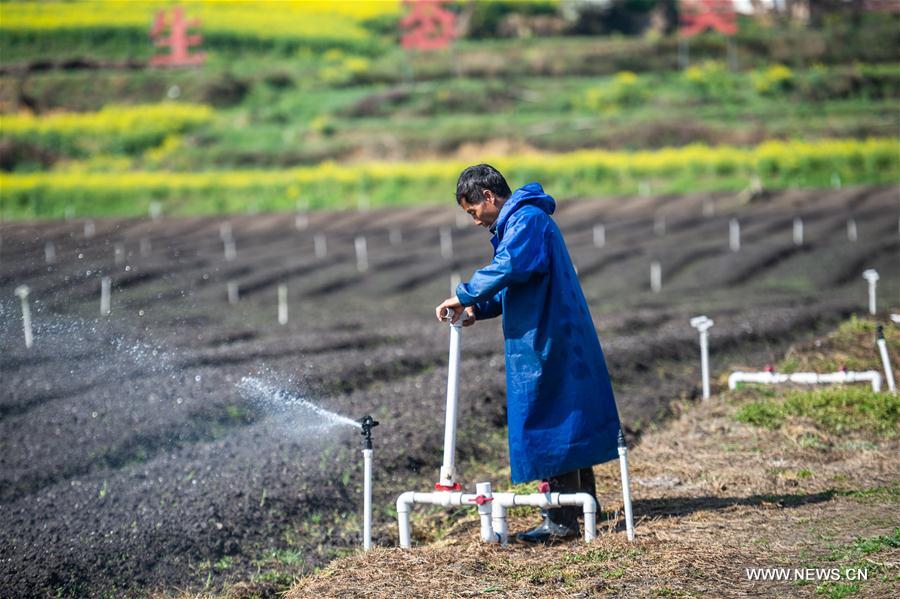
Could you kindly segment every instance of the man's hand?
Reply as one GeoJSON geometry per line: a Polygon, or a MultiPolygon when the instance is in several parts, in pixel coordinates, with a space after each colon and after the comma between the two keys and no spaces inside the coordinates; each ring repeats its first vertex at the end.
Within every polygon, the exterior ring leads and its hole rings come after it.
{"type": "Polygon", "coordinates": [[[457,297],[454,296],[443,301],[440,305],[436,307],[435,312],[437,319],[442,322],[446,322],[448,320],[445,314],[450,309],[449,322],[454,323],[463,315],[463,327],[472,326],[476,320],[474,313],[474,309],[471,307],[463,308],[457,297]]]}

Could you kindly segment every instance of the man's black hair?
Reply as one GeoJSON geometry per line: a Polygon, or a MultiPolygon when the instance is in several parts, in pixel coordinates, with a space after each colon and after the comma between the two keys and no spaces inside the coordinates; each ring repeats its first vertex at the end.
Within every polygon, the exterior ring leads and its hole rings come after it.
{"type": "Polygon", "coordinates": [[[487,164],[480,164],[466,168],[460,175],[457,183],[456,198],[459,205],[464,198],[468,204],[475,205],[480,204],[484,199],[483,190],[488,189],[500,198],[505,200],[512,195],[509,185],[501,173],[493,167],[487,164]]]}

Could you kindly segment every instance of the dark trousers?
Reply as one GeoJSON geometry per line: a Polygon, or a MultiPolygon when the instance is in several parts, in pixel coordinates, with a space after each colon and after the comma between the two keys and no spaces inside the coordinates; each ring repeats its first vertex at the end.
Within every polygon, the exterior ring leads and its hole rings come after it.
{"type": "MultiPolygon", "coordinates": [[[[547,479],[551,492],[568,493],[575,493],[582,492],[590,494],[596,500],[596,483],[592,467],[586,467],[561,474],[547,479]]],[[[581,513],[579,506],[566,506],[549,510],[548,517],[554,522],[569,524],[576,522],[581,513]]]]}

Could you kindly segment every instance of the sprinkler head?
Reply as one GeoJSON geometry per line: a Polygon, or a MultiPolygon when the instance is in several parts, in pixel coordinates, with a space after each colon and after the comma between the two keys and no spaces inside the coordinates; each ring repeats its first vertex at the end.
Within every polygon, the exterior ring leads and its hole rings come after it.
{"type": "Polygon", "coordinates": [[[21,285],[15,288],[14,293],[17,296],[21,299],[27,298],[30,292],[30,288],[26,285],[21,285]]]}
{"type": "Polygon", "coordinates": [[[620,429],[618,433],[618,440],[617,438],[619,448],[623,448],[627,446],[626,445],[624,433],[622,429],[620,429]]]}
{"type": "Polygon", "coordinates": [[[873,283],[879,280],[879,275],[877,271],[873,269],[868,269],[863,272],[862,276],[870,283],[873,283]]]}
{"type": "Polygon", "coordinates": [[[375,421],[369,414],[359,420],[362,429],[361,433],[364,437],[364,449],[372,449],[371,429],[374,427],[379,425],[379,422],[375,421]]]}
{"type": "Polygon", "coordinates": [[[884,340],[884,328],[882,324],[878,324],[877,326],[876,333],[876,342],[880,340],[884,340]]]}

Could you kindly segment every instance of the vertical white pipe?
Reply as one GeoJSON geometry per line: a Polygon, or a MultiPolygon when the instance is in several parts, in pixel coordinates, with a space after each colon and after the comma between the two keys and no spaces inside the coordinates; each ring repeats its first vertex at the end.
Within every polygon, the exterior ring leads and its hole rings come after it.
{"type": "Polygon", "coordinates": [[[51,241],[47,241],[45,244],[45,263],[48,265],[52,265],[56,263],[56,251],[55,244],[51,241]]]}
{"type": "Polygon", "coordinates": [[[867,280],[868,284],[869,310],[870,314],[875,315],[877,312],[877,302],[876,291],[877,282],[879,279],[879,274],[873,269],[868,269],[862,273],[863,278],[867,280]]]}
{"type": "Polygon", "coordinates": [[[287,303],[288,288],[286,284],[279,284],[277,293],[278,299],[278,323],[285,326],[288,322],[288,301],[287,303]]]}
{"type": "Polygon", "coordinates": [[[236,245],[235,241],[233,237],[227,237],[223,240],[224,248],[224,257],[226,261],[233,261],[236,257],[236,245]]]}
{"type": "MultiPolygon", "coordinates": [[[[497,542],[498,538],[495,535],[492,524],[492,505],[493,501],[486,501],[477,506],[480,517],[481,525],[481,541],[490,543],[497,542]]],[[[476,495],[486,499],[492,499],[492,491],[490,482],[480,482],[476,484],[476,495]]]]}
{"type": "Polygon", "coordinates": [[[304,212],[297,212],[295,215],[295,220],[294,222],[296,230],[300,231],[307,230],[309,222],[308,215],[304,212]]]}
{"type": "Polygon", "coordinates": [[[658,293],[661,291],[662,281],[661,263],[657,261],[653,261],[650,266],[650,279],[651,289],[654,293],[658,293]]]}
{"type": "Polygon", "coordinates": [[[31,317],[30,308],[28,300],[30,290],[28,286],[24,285],[20,285],[15,289],[14,293],[20,298],[21,302],[24,338],[26,348],[31,348],[33,344],[33,339],[31,317]]]}
{"type": "Polygon", "coordinates": [[[700,337],[701,361],[701,373],[703,393],[703,399],[708,399],[710,395],[709,368],[708,361],[708,330],[714,325],[713,321],[704,315],[690,319],[690,325],[699,331],[700,337]]]}
{"type": "Polygon", "coordinates": [[[141,238],[139,242],[139,251],[141,256],[145,257],[150,255],[151,251],[151,242],[149,238],[141,238]]]}
{"type": "Polygon", "coordinates": [[[396,227],[390,229],[389,234],[389,242],[391,246],[396,246],[402,244],[402,232],[400,228],[396,227]]]}
{"type": "Polygon", "coordinates": [[[117,265],[121,265],[125,260],[125,249],[124,244],[120,243],[116,243],[114,246],[114,263],[117,265]]]}
{"type": "Polygon", "coordinates": [[[802,246],[804,242],[804,229],[803,220],[799,217],[795,217],[793,221],[793,242],[795,246],[802,246]]]}
{"type": "Polygon", "coordinates": [[[354,243],[357,262],[357,268],[359,272],[364,272],[368,270],[367,244],[365,236],[357,236],[354,243]]]}
{"type": "Polygon", "coordinates": [[[595,247],[599,248],[603,248],[606,243],[606,234],[605,225],[601,224],[596,224],[593,229],[593,242],[595,247]]]}
{"type": "Polygon", "coordinates": [[[740,224],[737,218],[731,218],[729,222],[729,246],[732,252],[739,252],[741,247],[740,230],[740,224]]]}
{"type": "Polygon", "coordinates": [[[111,313],[111,302],[110,298],[111,288],[111,278],[107,276],[101,277],[101,290],[100,311],[101,315],[106,316],[111,313]]]}
{"type": "Polygon", "coordinates": [[[857,224],[854,218],[850,218],[847,222],[847,237],[850,242],[856,242],[858,239],[858,233],[857,224]]]}
{"type": "Polygon", "coordinates": [[[314,254],[317,259],[321,259],[326,257],[327,253],[327,245],[326,238],[324,234],[316,234],[314,237],[314,254]]]}
{"type": "Polygon", "coordinates": [[[399,543],[401,548],[408,549],[411,545],[410,522],[410,511],[414,493],[410,492],[405,492],[399,496],[396,502],[396,508],[398,519],[398,523],[399,543]]]}
{"type": "Polygon", "coordinates": [[[159,201],[150,201],[148,208],[148,213],[150,218],[155,221],[159,219],[161,215],[162,211],[162,207],[159,201]]]}
{"type": "Polygon", "coordinates": [[[371,546],[372,512],[372,467],[373,449],[363,449],[362,451],[364,462],[364,490],[363,523],[363,546],[365,551],[370,550],[371,546]]]}
{"type": "Polygon", "coordinates": [[[95,231],[95,226],[93,221],[86,221],[84,224],[84,235],[85,239],[89,239],[94,237],[95,231]]]}
{"type": "Polygon", "coordinates": [[[885,378],[887,382],[889,391],[893,394],[896,394],[896,390],[895,381],[885,338],[884,337],[882,325],[878,325],[876,342],[878,347],[885,374],[885,378]]]}
{"type": "Polygon", "coordinates": [[[494,532],[500,543],[504,547],[508,545],[508,533],[507,512],[507,508],[498,501],[492,501],[492,527],[494,532]]]}
{"type": "Polygon", "coordinates": [[[219,230],[220,238],[224,243],[224,241],[233,237],[233,233],[232,226],[230,222],[224,222],[220,224],[219,230]]]}
{"type": "Polygon", "coordinates": [[[440,472],[440,484],[451,488],[456,483],[455,461],[455,451],[458,405],[458,388],[461,328],[463,317],[460,317],[457,322],[450,325],[450,342],[446,408],[443,462],[440,472]]]}
{"type": "Polygon", "coordinates": [[[441,256],[445,259],[450,259],[453,253],[452,232],[449,227],[442,227],[440,230],[440,236],[441,256]]]}
{"type": "Polygon", "coordinates": [[[239,292],[238,283],[235,281],[227,281],[227,293],[228,303],[233,305],[238,303],[239,297],[239,292]]]}
{"type": "Polygon", "coordinates": [[[626,523],[627,537],[629,541],[634,540],[635,536],[633,522],[632,502],[631,498],[627,456],[627,447],[625,444],[623,432],[619,431],[618,452],[620,460],[620,469],[622,484],[623,499],[626,523]]]}

